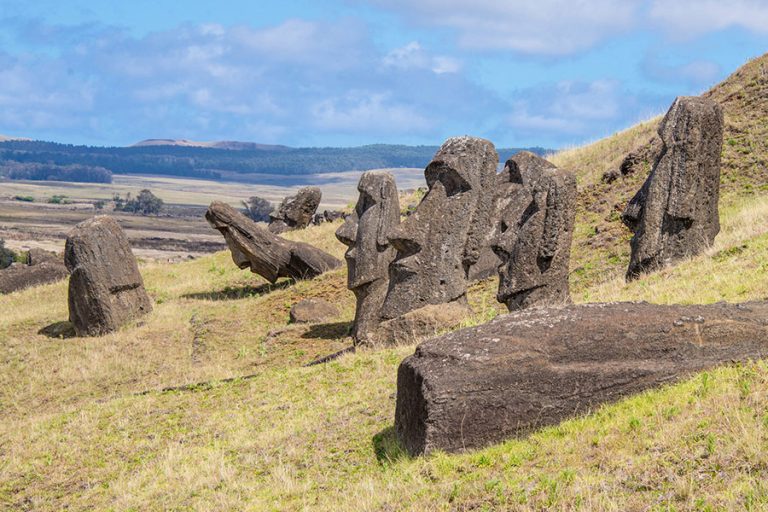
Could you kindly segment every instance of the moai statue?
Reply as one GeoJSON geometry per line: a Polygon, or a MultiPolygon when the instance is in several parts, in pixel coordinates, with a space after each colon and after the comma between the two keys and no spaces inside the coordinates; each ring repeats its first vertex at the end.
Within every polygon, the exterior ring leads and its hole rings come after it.
{"type": "Polygon", "coordinates": [[[270,222],[267,228],[273,233],[278,234],[292,230],[304,229],[310,224],[321,201],[322,195],[320,188],[315,186],[300,188],[296,195],[286,197],[281,203],[276,211],[270,214],[270,222]]]}
{"type": "Polygon", "coordinates": [[[492,143],[483,139],[465,136],[447,139],[425,170],[425,176],[429,189],[413,213],[402,222],[390,236],[391,243],[397,250],[397,257],[390,266],[390,279],[388,292],[382,308],[382,318],[389,320],[426,306],[456,302],[466,303],[468,269],[478,260],[489,227],[498,156],[492,143]]]}
{"type": "Polygon", "coordinates": [[[529,152],[520,152],[511,158],[498,178],[499,202],[496,206],[499,217],[497,224],[493,249],[503,262],[499,270],[499,288],[496,298],[512,311],[534,306],[570,303],[568,279],[570,248],[573,234],[576,203],[576,180],[572,173],[559,169],[549,162],[529,152]]]}
{"type": "Polygon", "coordinates": [[[358,186],[359,196],[354,212],[346,218],[343,224],[336,232],[336,237],[349,248],[345,255],[348,271],[348,288],[353,291],[356,297],[356,311],[352,336],[356,345],[375,345],[375,332],[381,320],[381,308],[387,292],[389,280],[389,264],[395,259],[395,250],[387,239],[399,223],[400,218],[398,193],[394,177],[390,173],[381,171],[369,171],[362,174],[358,186]]]}
{"type": "Polygon", "coordinates": [[[680,260],[700,253],[712,244],[719,231],[719,215],[718,208],[720,177],[720,163],[723,135],[723,114],[720,106],[712,100],[700,97],[678,97],[659,126],[658,132],[662,141],[662,150],[651,173],[642,187],[629,203],[622,216],[622,221],[635,233],[631,243],[632,253],[626,280],[635,279],[644,273],[668,266],[680,260]]]}
{"type": "Polygon", "coordinates": [[[151,312],[153,308],[151,299],[146,293],[141,275],[127,237],[115,219],[101,214],[80,223],[69,233],[65,247],[65,265],[71,273],[68,292],[69,318],[79,336],[96,336],[115,331],[125,324],[151,312]]]}

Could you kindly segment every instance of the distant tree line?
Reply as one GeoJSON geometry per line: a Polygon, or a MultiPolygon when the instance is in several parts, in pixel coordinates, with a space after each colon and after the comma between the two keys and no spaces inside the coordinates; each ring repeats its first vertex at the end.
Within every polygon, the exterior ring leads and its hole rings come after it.
{"type": "MultiPolygon", "coordinates": [[[[438,146],[372,145],[349,148],[306,148],[274,147],[262,149],[235,150],[200,147],[175,146],[102,147],[80,146],[37,141],[7,141],[0,143],[0,168],[8,162],[64,167],[78,165],[90,168],[101,168],[116,174],[155,174],[210,179],[238,179],[238,175],[259,175],[298,176],[323,172],[405,167],[422,168],[429,162],[437,150],[438,146]]],[[[499,149],[502,162],[518,150],[511,149],[499,149]]],[[[541,148],[527,148],[540,154],[546,151],[541,148]]]]}
{"type": "Polygon", "coordinates": [[[52,163],[22,162],[10,160],[0,160],[0,174],[4,175],[13,180],[60,181],[98,183],[112,183],[112,174],[107,168],[78,164],[57,165],[52,163]]]}

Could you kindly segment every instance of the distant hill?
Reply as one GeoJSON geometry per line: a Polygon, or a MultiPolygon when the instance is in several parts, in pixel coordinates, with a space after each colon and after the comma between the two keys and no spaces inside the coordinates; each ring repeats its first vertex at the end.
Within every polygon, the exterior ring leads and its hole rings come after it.
{"type": "MultiPolygon", "coordinates": [[[[295,148],[244,142],[197,143],[172,139],[151,139],[130,147],[105,147],[79,146],[42,141],[14,140],[0,142],[0,175],[9,176],[12,169],[34,164],[45,165],[51,176],[63,175],[55,172],[58,167],[75,166],[91,169],[103,169],[114,174],[164,175],[255,183],[267,183],[279,185],[295,185],[312,181],[311,175],[319,173],[354,171],[381,168],[424,168],[437,150],[439,146],[413,146],[380,144],[346,148],[295,148]]],[[[522,148],[498,149],[502,162],[522,148]]],[[[524,148],[539,154],[549,152],[543,148],[524,148]]]]}
{"type": "Polygon", "coordinates": [[[17,140],[31,140],[29,139],[19,137],[15,137],[7,136],[0,134],[0,142],[10,141],[17,140]]]}
{"type": "Polygon", "coordinates": [[[212,141],[208,142],[192,141],[184,139],[146,139],[130,146],[131,147],[162,146],[204,147],[209,148],[235,150],[264,150],[277,151],[291,149],[286,146],[280,145],[263,144],[251,142],[229,141],[212,141]]]}

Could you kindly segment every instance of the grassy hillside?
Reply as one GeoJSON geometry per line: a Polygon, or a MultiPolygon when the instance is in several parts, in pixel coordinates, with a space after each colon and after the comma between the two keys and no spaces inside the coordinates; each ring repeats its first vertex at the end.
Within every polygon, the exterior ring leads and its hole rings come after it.
{"type": "MultiPolygon", "coordinates": [[[[521,439],[465,454],[410,458],[402,452],[393,436],[396,366],[414,350],[411,346],[347,355],[329,364],[304,368],[300,364],[348,345],[354,298],[345,288],[345,270],[334,271],[313,281],[270,285],[254,275],[237,270],[225,252],[182,264],[142,264],[142,273],[157,308],[141,322],[99,339],[51,339],[38,330],[66,319],[66,284],[61,283],[0,297],[0,509],[15,510],[493,510],[766,510],[768,504],[768,365],[763,362],[735,365],[696,375],[683,383],[652,391],[521,439]],[[325,325],[288,326],[288,307],[302,297],[324,296],[340,305],[340,315],[325,325]]],[[[764,59],[755,61],[711,92],[724,102],[728,126],[724,157],[721,233],[709,253],[627,285],[620,278],[629,256],[628,235],[613,217],[614,205],[627,200],[646,176],[631,175],[608,184],[600,182],[601,173],[616,167],[626,153],[650,139],[656,119],[597,143],[554,156],[555,161],[579,173],[580,199],[572,278],[576,301],[644,299],[660,303],[734,301],[768,298],[768,195],[763,185],[765,141],[742,127],[765,128],[768,111],[761,117],[748,109],[765,109],[765,94],[753,102],[750,95],[768,83],[759,77],[764,59]],[[751,165],[737,156],[749,146],[751,165]]],[[[493,299],[496,283],[494,278],[472,287],[473,324],[485,321],[503,310],[493,299]]],[[[332,237],[337,224],[325,224],[288,236],[313,243],[340,256],[345,248],[332,237]]]]}

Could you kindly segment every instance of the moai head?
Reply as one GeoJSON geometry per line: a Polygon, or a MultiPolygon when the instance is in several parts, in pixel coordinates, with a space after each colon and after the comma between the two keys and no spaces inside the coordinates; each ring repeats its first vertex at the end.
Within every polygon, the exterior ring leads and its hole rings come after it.
{"type": "Polygon", "coordinates": [[[511,311],[535,305],[553,304],[569,302],[568,277],[568,267],[575,212],[576,188],[575,178],[572,173],[558,169],[549,162],[531,153],[521,152],[508,161],[503,172],[499,177],[498,189],[501,195],[497,206],[498,216],[492,247],[503,263],[499,270],[499,285],[497,299],[507,305],[511,311]]]}
{"type": "Polygon", "coordinates": [[[406,218],[390,236],[391,243],[397,250],[397,257],[390,267],[390,280],[388,293],[382,309],[383,318],[390,319],[430,304],[441,304],[465,297],[467,286],[467,270],[477,259],[489,225],[492,199],[492,187],[496,173],[498,156],[492,143],[486,140],[472,137],[457,137],[446,140],[425,170],[425,176],[429,189],[412,215],[406,218]]]}
{"type": "Polygon", "coordinates": [[[348,247],[345,257],[348,267],[348,288],[353,290],[378,279],[388,279],[388,266],[394,257],[394,250],[391,246],[388,237],[399,223],[399,204],[397,188],[394,177],[389,172],[369,171],[362,174],[358,185],[359,197],[354,212],[346,218],[343,224],[336,232],[337,239],[348,247]]]}
{"type": "Polygon", "coordinates": [[[622,220],[634,233],[631,245],[631,258],[627,276],[628,280],[636,279],[646,272],[653,271],[702,252],[712,244],[720,229],[718,207],[720,180],[720,164],[723,135],[723,114],[721,106],[711,99],[700,97],[678,97],[660,124],[658,130],[662,148],[650,174],[641,188],[630,201],[622,216],[622,220]]]}

